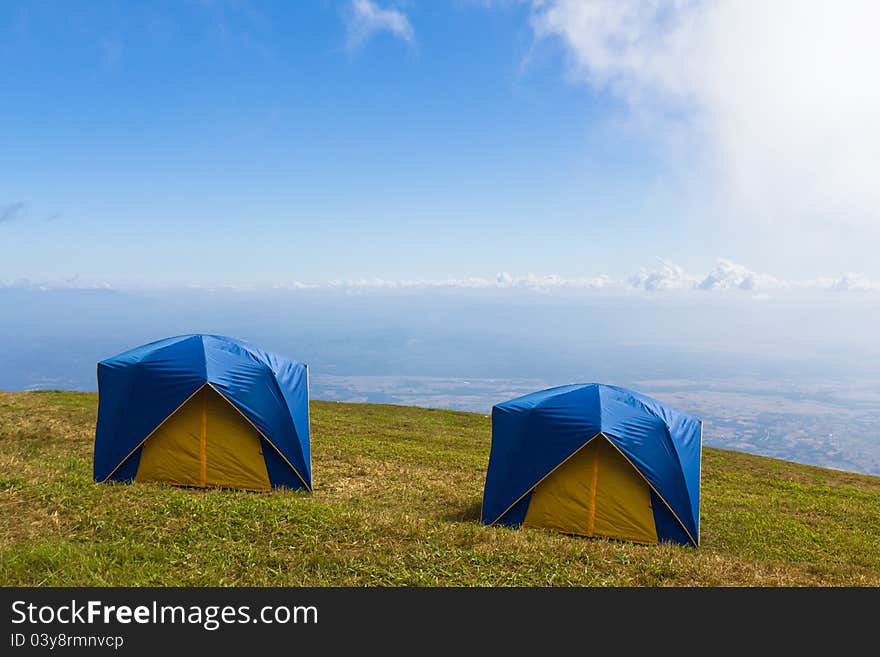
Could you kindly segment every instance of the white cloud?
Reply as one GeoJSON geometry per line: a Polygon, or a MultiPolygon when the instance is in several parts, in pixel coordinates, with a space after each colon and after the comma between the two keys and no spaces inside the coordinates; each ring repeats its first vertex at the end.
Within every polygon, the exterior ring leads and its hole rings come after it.
{"type": "Polygon", "coordinates": [[[298,281],[290,281],[288,282],[278,283],[272,286],[274,290],[275,289],[303,290],[308,289],[313,289],[319,286],[318,285],[305,283],[298,281]]]}
{"type": "Polygon", "coordinates": [[[700,290],[727,289],[754,290],[785,286],[785,283],[769,275],[757,273],[744,266],[725,259],[718,259],[715,268],[704,277],[697,286],[700,290]]]}
{"type": "Polygon", "coordinates": [[[409,44],[415,43],[415,32],[412,25],[404,12],[394,8],[382,8],[372,0],[352,0],[346,13],[347,45],[350,50],[356,49],[373,36],[382,32],[387,32],[409,44]]]}
{"type": "Polygon", "coordinates": [[[619,285],[618,281],[604,274],[596,277],[565,277],[557,275],[549,275],[539,276],[529,273],[524,276],[514,276],[503,272],[495,277],[495,287],[510,288],[542,289],[563,288],[591,289],[595,290],[609,288],[619,285]]]}
{"type": "Polygon", "coordinates": [[[878,83],[880,4],[872,0],[850,0],[844,4],[820,0],[776,0],[772,2],[672,0],[533,0],[532,28],[539,38],[559,38],[570,56],[572,75],[597,89],[610,92],[627,103],[634,116],[648,118],[660,140],[676,134],[675,160],[711,190],[718,204],[738,216],[777,225],[807,222],[818,228],[830,224],[880,228],[880,192],[876,166],[880,156],[880,87],[878,83]]]}
{"type": "Polygon", "coordinates": [[[865,274],[859,273],[846,273],[841,278],[828,281],[826,280],[823,286],[830,290],[841,292],[847,292],[851,291],[856,292],[880,291],[880,281],[871,281],[865,274]]]}
{"type": "MultiPolygon", "coordinates": [[[[552,275],[537,276],[531,273],[515,276],[502,271],[493,278],[478,277],[435,279],[407,279],[391,280],[379,278],[368,278],[337,280],[329,282],[325,287],[357,289],[410,289],[414,288],[455,289],[527,289],[536,290],[562,288],[585,289],[595,290],[620,286],[620,282],[606,275],[594,277],[567,277],[552,275]]],[[[308,285],[299,282],[285,286],[306,289],[308,285]]]]}
{"type": "Polygon", "coordinates": [[[661,259],[659,268],[652,270],[641,269],[626,280],[631,287],[651,292],[685,289],[691,289],[695,287],[698,279],[687,274],[683,268],[670,262],[661,259]]]}
{"type": "Polygon", "coordinates": [[[26,278],[19,278],[12,280],[0,280],[0,288],[35,290],[42,291],[64,289],[76,290],[91,289],[97,289],[108,290],[113,288],[108,282],[102,281],[86,281],[81,279],[78,275],[63,279],[37,281],[26,278]]]}

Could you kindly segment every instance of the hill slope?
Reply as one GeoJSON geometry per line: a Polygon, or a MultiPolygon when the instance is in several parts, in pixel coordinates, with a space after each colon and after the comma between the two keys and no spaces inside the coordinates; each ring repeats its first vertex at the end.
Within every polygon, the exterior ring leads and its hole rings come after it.
{"type": "Polygon", "coordinates": [[[474,414],[406,407],[312,402],[314,493],[202,491],[155,485],[97,485],[91,481],[91,456],[97,395],[70,392],[0,393],[0,584],[7,585],[804,585],[880,585],[880,478],[834,471],[718,449],[704,448],[701,547],[649,546],[569,537],[542,531],[483,527],[477,522],[489,443],[489,418],[474,414]]]}

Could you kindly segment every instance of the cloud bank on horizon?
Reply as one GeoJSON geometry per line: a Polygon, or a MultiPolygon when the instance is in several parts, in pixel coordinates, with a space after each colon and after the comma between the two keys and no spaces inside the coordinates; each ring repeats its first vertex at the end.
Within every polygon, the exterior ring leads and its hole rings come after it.
{"type": "Polygon", "coordinates": [[[533,274],[517,275],[501,272],[493,278],[475,277],[462,278],[389,280],[378,278],[369,278],[337,280],[322,284],[313,284],[296,281],[277,284],[275,288],[300,289],[341,288],[374,289],[431,288],[489,289],[563,289],[659,292],[682,290],[707,291],[739,290],[749,292],[763,292],[788,289],[823,290],[842,292],[880,292],[880,281],[873,281],[864,274],[849,272],[837,278],[824,277],[806,280],[783,280],[770,275],[753,271],[742,265],[720,257],[713,269],[705,275],[693,275],[680,266],[660,258],[658,266],[652,269],[643,268],[628,277],[617,278],[604,274],[592,277],[568,277],[551,274],[541,276],[533,274]]]}
{"type": "MultiPolygon", "coordinates": [[[[714,268],[706,274],[694,275],[675,263],[658,257],[658,265],[651,269],[643,268],[626,277],[615,277],[605,274],[588,277],[570,277],[553,274],[542,275],[528,274],[517,276],[504,271],[492,277],[454,277],[431,279],[386,279],[374,277],[339,279],[318,283],[295,280],[266,285],[231,283],[179,286],[186,289],[210,289],[253,290],[267,288],[279,290],[362,290],[441,289],[477,290],[486,289],[511,290],[564,290],[659,293],[677,291],[737,291],[757,293],[755,299],[766,299],[768,291],[805,290],[843,292],[880,292],[880,283],[861,273],[849,272],[837,277],[826,277],[804,280],[786,280],[752,270],[745,266],[723,258],[718,259],[714,268]]],[[[10,281],[0,281],[0,288],[37,289],[126,289],[126,286],[113,285],[105,281],[90,282],[75,276],[63,280],[39,282],[24,278],[10,281]]],[[[136,288],[150,289],[151,285],[135,285],[136,288]]],[[[157,287],[167,288],[172,286],[162,285],[157,287]]]]}

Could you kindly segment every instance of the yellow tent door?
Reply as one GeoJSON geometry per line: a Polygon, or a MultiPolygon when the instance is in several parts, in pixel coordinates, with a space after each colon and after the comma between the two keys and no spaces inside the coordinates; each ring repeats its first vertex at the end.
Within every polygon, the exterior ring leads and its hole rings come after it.
{"type": "Polygon", "coordinates": [[[651,501],[650,489],[645,480],[604,435],[599,434],[580,449],[537,485],[533,491],[523,526],[553,529],[570,534],[616,538],[644,543],[658,543],[651,501]]]}
{"type": "Polygon", "coordinates": [[[236,408],[210,385],[205,385],[148,437],[143,446],[135,480],[140,481],[163,482],[186,486],[209,487],[217,486],[255,490],[267,490],[271,488],[262,449],[261,434],[236,408]]]}

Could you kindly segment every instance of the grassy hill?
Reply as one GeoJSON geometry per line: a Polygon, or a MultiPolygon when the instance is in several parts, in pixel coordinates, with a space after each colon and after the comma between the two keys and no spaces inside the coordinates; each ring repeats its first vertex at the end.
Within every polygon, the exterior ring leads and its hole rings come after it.
{"type": "Polygon", "coordinates": [[[880,478],[835,471],[718,449],[704,448],[701,547],[651,546],[569,537],[545,531],[482,527],[478,521],[490,432],[488,416],[408,407],[312,402],[314,494],[279,492],[260,494],[222,490],[203,491],[156,485],[96,485],[91,478],[91,456],[97,395],[71,392],[0,393],[0,585],[574,585],[578,586],[631,585],[880,585],[880,478]]]}

